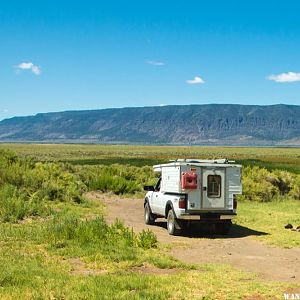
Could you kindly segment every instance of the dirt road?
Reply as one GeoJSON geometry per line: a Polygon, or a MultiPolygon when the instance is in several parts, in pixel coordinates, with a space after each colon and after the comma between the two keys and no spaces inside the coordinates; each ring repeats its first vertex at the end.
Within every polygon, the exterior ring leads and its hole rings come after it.
{"type": "Polygon", "coordinates": [[[164,219],[158,219],[155,226],[145,225],[143,217],[143,199],[120,199],[115,196],[110,196],[94,193],[88,193],[89,198],[102,201],[107,208],[106,213],[107,222],[112,222],[117,218],[123,220],[125,225],[131,227],[137,232],[146,229],[151,229],[157,236],[159,241],[162,242],[176,245],[176,247],[172,247],[172,255],[182,261],[190,263],[222,263],[229,264],[245,271],[256,272],[262,279],[269,280],[288,281],[298,283],[300,282],[300,248],[288,249],[284,249],[268,246],[252,238],[260,233],[244,227],[234,225],[229,236],[202,236],[196,233],[192,233],[188,236],[184,236],[175,237],[168,234],[166,228],[166,223],[164,219]]]}

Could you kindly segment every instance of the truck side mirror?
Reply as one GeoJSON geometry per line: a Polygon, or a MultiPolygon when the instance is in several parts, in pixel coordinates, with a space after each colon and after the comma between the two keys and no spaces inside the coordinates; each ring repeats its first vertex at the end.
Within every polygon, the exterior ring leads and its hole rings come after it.
{"type": "Polygon", "coordinates": [[[144,186],[144,191],[154,191],[154,187],[152,186],[144,186]]]}

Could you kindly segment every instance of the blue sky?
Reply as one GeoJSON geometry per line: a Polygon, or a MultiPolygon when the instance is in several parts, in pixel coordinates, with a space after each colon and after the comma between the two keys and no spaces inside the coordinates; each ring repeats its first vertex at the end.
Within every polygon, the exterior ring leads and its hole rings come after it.
{"type": "Polygon", "coordinates": [[[270,104],[282,103],[300,105],[300,1],[257,0],[215,1],[164,1],[148,0],[130,1],[55,1],[11,0],[0,2],[0,119],[18,115],[25,115],[53,111],[106,108],[111,107],[217,103],[270,104]]]}

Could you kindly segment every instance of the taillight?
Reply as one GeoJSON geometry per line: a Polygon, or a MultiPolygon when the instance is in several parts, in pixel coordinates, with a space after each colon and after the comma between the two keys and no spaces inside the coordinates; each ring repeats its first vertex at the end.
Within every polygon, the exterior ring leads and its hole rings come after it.
{"type": "Polygon", "coordinates": [[[233,195],[233,209],[237,209],[237,199],[236,195],[233,195]]]}
{"type": "Polygon", "coordinates": [[[179,201],[178,206],[179,204],[179,208],[184,209],[186,208],[186,199],[184,198],[180,198],[179,201]]]}

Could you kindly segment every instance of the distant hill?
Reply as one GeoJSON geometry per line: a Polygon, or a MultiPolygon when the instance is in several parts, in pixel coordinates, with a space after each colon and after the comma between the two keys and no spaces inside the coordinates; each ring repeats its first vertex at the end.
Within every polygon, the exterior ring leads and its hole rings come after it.
{"type": "Polygon", "coordinates": [[[81,142],[104,143],[185,144],[259,145],[300,145],[300,106],[284,105],[260,106],[254,105],[210,104],[208,105],[194,105],[151,107],[121,108],[84,111],[70,111],[38,114],[34,116],[20,117],[14,117],[0,122],[0,141],[18,141],[55,142],[81,142]]]}

